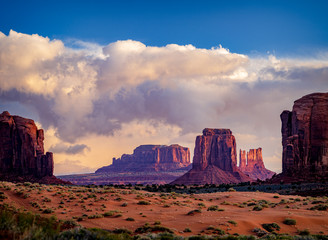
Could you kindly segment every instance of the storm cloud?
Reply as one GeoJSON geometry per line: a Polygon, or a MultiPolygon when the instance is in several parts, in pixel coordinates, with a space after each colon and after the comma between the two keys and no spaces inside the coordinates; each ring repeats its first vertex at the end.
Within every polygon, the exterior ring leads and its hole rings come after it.
{"type": "MultiPolygon", "coordinates": [[[[240,139],[240,146],[257,148],[261,144],[268,159],[279,158],[280,144],[280,124],[279,115],[285,109],[291,109],[294,100],[312,92],[327,91],[328,83],[328,61],[327,54],[322,54],[320,58],[307,60],[291,58],[278,58],[274,56],[254,57],[233,53],[220,46],[209,49],[202,49],[189,45],[170,44],[162,47],[147,46],[140,42],[131,40],[113,42],[105,46],[88,43],[78,42],[79,48],[68,48],[61,40],[53,40],[37,35],[29,35],[11,31],[8,36],[0,33],[0,97],[2,108],[11,103],[19,104],[33,111],[44,129],[53,128],[56,137],[63,142],[59,145],[52,145],[51,150],[74,155],[89,148],[79,140],[87,137],[102,136],[111,136],[121,131],[123,126],[137,122],[155,127],[165,125],[179,129],[179,137],[201,132],[204,127],[230,128],[240,139]]],[[[172,140],[178,136],[171,136],[172,140]]]]}

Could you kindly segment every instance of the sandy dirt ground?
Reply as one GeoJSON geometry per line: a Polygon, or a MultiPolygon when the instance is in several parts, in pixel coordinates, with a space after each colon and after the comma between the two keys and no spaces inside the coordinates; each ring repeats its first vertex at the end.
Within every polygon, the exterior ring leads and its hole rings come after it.
{"type": "Polygon", "coordinates": [[[311,234],[328,234],[328,211],[308,210],[320,204],[328,205],[328,198],[317,198],[281,195],[269,193],[255,192],[231,192],[200,194],[152,193],[127,189],[123,190],[108,187],[104,188],[89,188],[77,186],[63,186],[31,185],[27,186],[1,182],[0,189],[6,197],[1,204],[6,203],[13,205],[17,208],[47,216],[56,215],[58,219],[67,220],[74,218],[79,224],[85,227],[93,227],[111,230],[118,228],[125,228],[133,231],[146,223],[152,224],[159,221],[161,225],[169,228],[179,235],[187,236],[199,234],[210,234],[205,230],[211,226],[221,229],[230,234],[237,233],[243,235],[249,235],[254,234],[253,229],[258,228],[263,229],[261,225],[265,223],[277,223],[281,228],[278,233],[287,233],[295,236],[298,231],[308,229],[311,234]],[[287,218],[296,219],[296,225],[287,225],[282,222],[287,218]],[[218,211],[207,211],[210,206],[217,206],[218,211]],[[201,211],[190,215],[189,212],[197,209],[201,211]],[[259,211],[253,210],[256,205],[263,209],[259,211]],[[46,209],[50,209],[52,213],[42,213],[46,209]],[[188,227],[192,232],[183,232],[188,227]],[[140,205],[145,203],[150,205],[140,205]]]}

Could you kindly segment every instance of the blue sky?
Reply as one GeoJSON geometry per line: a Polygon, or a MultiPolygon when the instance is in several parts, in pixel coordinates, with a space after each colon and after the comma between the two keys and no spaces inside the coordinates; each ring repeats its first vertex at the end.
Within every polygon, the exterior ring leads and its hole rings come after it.
{"type": "Polygon", "coordinates": [[[319,51],[328,47],[328,1],[292,1],[259,1],[249,0],[233,1],[35,1],[1,1],[0,30],[7,35],[11,28],[18,32],[41,35],[66,41],[72,38],[104,44],[118,40],[132,39],[140,41],[147,45],[156,46],[162,46],[172,43],[183,45],[191,44],[199,48],[210,48],[219,44],[233,52],[248,54],[264,54],[268,51],[277,55],[312,55],[319,51]]]}
{"type": "Polygon", "coordinates": [[[309,93],[328,91],[328,1],[264,1],[111,1],[3,1],[0,6],[0,112],[7,110],[12,114],[34,119],[45,131],[45,149],[53,152],[55,157],[55,174],[91,172],[102,166],[110,164],[113,157],[119,157],[124,153],[132,153],[134,148],[142,144],[159,144],[163,145],[178,144],[189,147],[193,155],[195,137],[206,127],[231,129],[237,141],[237,151],[262,148],[265,165],[270,169],[277,172],[281,171],[281,130],[280,113],[284,110],[291,110],[295,100],[309,93]]]}

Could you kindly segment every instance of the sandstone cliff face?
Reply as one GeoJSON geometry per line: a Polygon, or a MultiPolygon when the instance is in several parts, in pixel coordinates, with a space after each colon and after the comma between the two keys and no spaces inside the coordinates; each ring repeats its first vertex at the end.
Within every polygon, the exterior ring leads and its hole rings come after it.
{"type": "Polygon", "coordinates": [[[17,116],[12,116],[6,111],[0,114],[0,174],[2,178],[10,175],[25,176],[29,175],[37,178],[41,178],[47,176],[53,176],[53,154],[48,152],[44,155],[44,145],[43,147],[44,134],[42,129],[38,130],[33,120],[32,120],[17,116]]]}
{"type": "Polygon", "coordinates": [[[239,168],[240,170],[251,178],[255,180],[259,179],[261,180],[265,180],[270,178],[276,173],[265,168],[262,155],[262,148],[257,148],[259,149],[250,149],[247,153],[247,160],[246,157],[246,151],[240,150],[240,163],[239,168]]]}
{"type": "Polygon", "coordinates": [[[283,175],[297,175],[302,172],[302,176],[308,175],[323,176],[327,176],[328,172],[328,93],[312,93],[314,94],[307,95],[295,101],[292,112],[288,111],[285,111],[280,115],[282,123],[282,127],[281,129],[282,135],[283,157],[282,161],[283,175]]]}
{"type": "Polygon", "coordinates": [[[252,180],[238,169],[237,165],[236,142],[234,137],[229,129],[211,129],[205,128],[202,136],[197,136],[195,146],[193,162],[193,168],[183,176],[172,182],[172,184],[184,184],[188,185],[193,184],[204,184],[208,183],[210,184],[233,183],[252,181],[252,180]]]}
{"type": "Polygon", "coordinates": [[[96,173],[107,172],[138,172],[153,171],[157,172],[162,171],[173,171],[181,169],[187,170],[190,164],[190,153],[189,149],[178,145],[172,145],[168,146],[162,145],[141,145],[134,150],[133,154],[124,154],[118,159],[113,158],[113,162],[112,165],[101,168],[96,171],[96,173]]]}

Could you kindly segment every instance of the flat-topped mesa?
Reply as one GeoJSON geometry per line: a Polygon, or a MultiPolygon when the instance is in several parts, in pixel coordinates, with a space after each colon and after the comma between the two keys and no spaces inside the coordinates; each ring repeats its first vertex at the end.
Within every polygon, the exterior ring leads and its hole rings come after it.
{"type": "Polygon", "coordinates": [[[184,147],[174,144],[169,146],[163,145],[142,145],[134,149],[133,154],[123,154],[119,159],[113,158],[112,165],[106,166],[101,168],[96,171],[96,173],[107,172],[127,172],[162,171],[171,171],[187,169],[191,165],[190,160],[190,153],[189,148],[184,147]]]}
{"type": "Polygon", "coordinates": [[[251,178],[255,180],[259,179],[264,180],[269,179],[276,173],[265,168],[262,155],[262,148],[257,148],[259,149],[250,149],[246,154],[246,151],[240,150],[240,163],[239,168],[240,170],[251,178]],[[246,156],[247,154],[247,158],[246,160],[246,156]]]}
{"type": "Polygon", "coordinates": [[[295,101],[291,112],[286,110],[280,115],[282,123],[282,129],[281,127],[282,137],[283,154],[282,165],[282,175],[289,176],[293,175],[296,176],[298,175],[305,179],[311,175],[313,177],[327,177],[328,171],[328,93],[314,93],[305,96],[295,101]]]}
{"type": "Polygon", "coordinates": [[[47,176],[53,176],[53,168],[54,166],[52,153],[48,152],[44,155],[44,147],[43,143],[44,137],[44,133],[42,129],[37,129],[37,128],[33,120],[24,118],[19,116],[13,116],[8,113],[10,112],[4,111],[0,116],[0,170],[1,168],[0,178],[4,179],[10,175],[11,176],[17,175],[18,177],[27,176],[32,176],[36,178],[41,178],[47,176]]]}
{"type": "Polygon", "coordinates": [[[233,183],[252,181],[251,179],[240,171],[237,166],[236,143],[235,139],[230,129],[213,129],[205,128],[203,131],[203,135],[196,137],[193,162],[193,168],[183,176],[171,183],[174,184],[204,184],[208,183],[210,184],[233,183]]]}

